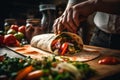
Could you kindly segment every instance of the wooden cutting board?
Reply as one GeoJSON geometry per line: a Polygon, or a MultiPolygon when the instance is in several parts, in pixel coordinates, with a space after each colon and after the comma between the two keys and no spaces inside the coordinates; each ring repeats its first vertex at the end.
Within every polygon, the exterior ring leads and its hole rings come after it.
{"type": "MultiPolygon", "coordinates": [[[[90,53],[88,52],[92,53],[90,52],[97,54],[97,56],[95,57],[92,58],[94,59],[85,60],[87,64],[88,63],[93,69],[95,69],[98,74],[94,76],[87,80],[100,80],[113,75],[120,73],[120,64],[114,65],[106,65],[98,64],[98,60],[99,60],[104,57],[107,56],[115,56],[115,57],[120,59],[120,50],[114,50],[103,48],[92,46],[84,45],[84,48],[85,52],[83,53],[90,53]]],[[[41,59],[41,56],[53,56],[53,54],[45,51],[43,51],[39,49],[32,47],[29,45],[27,45],[25,49],[23,47],[23,49],[19,47],[13,48],[10,47],[8,48],[16,52],[25,56],[31,56],[33,58],[41,59]]],[[[104,80],[108,80],[110,79],[106,79],[104,80]]],[[[115,79],[111,79],[109,80],[113,80],[115,79]]],[[[88,55],[87,57],[89,57],[88,55]]]]}
{"type": "MultiPolygon", "coordinates": [[[[94,49],[100,52],[101,54],[102,55],[94,60],[88,62],[86,63],[90,64],[91,67],[97,71],[98,75],[96,75],[88,80],[103,80],[101,79],[108,80],[117,80],[115,79],[116,78],[112,75],[118,75],[119,74],[120,75],[120,64],[114,65],[106,65],[98,64],[98,60],[99,60],[107,56],[113,56],[119,59],[120,59],[120,50],[115,50],[104,48],[99,47],[91,46],[86,45],[84,48],[89,49],[94,49]],[[108,77],[112,77],[110,79],[106,78],[108,77]]],[[[118,80],[120,80],[120,78],[119,76],[119,79],[117,79],[118,80]]]]}
{"type": "Polygon", "coordinates": [[[63,55],[59,56],[61,55],[57,56],[54,55],[56,54],[54,54],[50,52],[44,51],[37,48],[33,47],[29,45],[24,45],[26,46],[18,47],[10,47],[8,48],[14,51],[25,56],[30,56],[35,59],[41,59],[41,57],[45,56],[55,56],[56,59],[62,60],[67,59],[69,59],[71,61],[78,61],[83,62],[92,60],[100,56],[100,53],[95,50],[93,51],[94,50],[90,51],[92,50],[87,51],[89,50],[83,50],[79,53],[74,54],[70,55],[66,55],[62,56],[63,55]]]}

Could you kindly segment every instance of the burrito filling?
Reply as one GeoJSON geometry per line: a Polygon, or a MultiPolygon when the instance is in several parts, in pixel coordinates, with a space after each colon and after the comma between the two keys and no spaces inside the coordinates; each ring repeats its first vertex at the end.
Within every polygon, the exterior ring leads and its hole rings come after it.
{"type": "Polygon", "coordinates": [[[63,34],[59,36],[52,42],[52,51],[57,55],[62,55],[73,54],[77,53],[81,51],[81,48],[79,44],[78,46],[78,43],[70,36],[66,34],[63,34]]]}

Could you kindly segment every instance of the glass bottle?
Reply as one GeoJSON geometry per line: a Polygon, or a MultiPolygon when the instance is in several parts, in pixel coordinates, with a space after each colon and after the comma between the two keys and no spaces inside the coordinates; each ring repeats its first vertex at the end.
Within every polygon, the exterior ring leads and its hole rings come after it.
{"type": "Polygon", "coordinates": [[[36,27],[34,26],[39,27],[40,27],[40,19],[34,18],[30,19],[27,19],[26,22],[26,27],[32,26],[36,27]]]}
{"type": "Polygon", "coordinates": [[[56,7],[54,4],[41,4],[39,7],[41,13],[42,13],[41,25],[42,29],[43,27],[44,33],[48,33],[52,32],[52,26],[56,17],[56,11],[55,13],[56,7]]]}
{"type": "Polygon", "coordinates": [[[40,25],[40,21],[41,23],[40,19],[39,19],[33,18],[35,19],[27,19],[26,22],[26,38],[29,44],[33,36],[38,35],[43,33],[43,31],[40,25]]]}
{"type": "Polygon", "coordinates": [[[4,32],[6,33],[9,29],[11,25],[17,25],[17,23],[16,19],[10,18],[6,19],[4,21],[4,32]]]}

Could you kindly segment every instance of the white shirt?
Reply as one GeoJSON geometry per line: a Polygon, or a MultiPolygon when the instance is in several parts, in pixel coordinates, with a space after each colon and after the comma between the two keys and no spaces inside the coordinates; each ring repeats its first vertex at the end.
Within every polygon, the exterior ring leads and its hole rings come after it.
{"type": "Polygon", "coordinates": [[[101,30],[107,33],[120,34],[120,16],[116,15],[114,15],[106,13],[101,12],[97,12],[95,16],[94,21],[95,25],[101,30]]]}

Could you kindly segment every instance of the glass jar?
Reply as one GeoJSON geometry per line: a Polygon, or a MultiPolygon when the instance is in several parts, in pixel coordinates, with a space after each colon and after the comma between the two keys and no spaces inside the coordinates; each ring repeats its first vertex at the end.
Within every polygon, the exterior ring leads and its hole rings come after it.
{"type": "Polygon", "coordinates": [[[11,25],[17,25],[17,23],[16,19],[10,18],[6,19],[4,21],[4,32],[6,33],[9,29],[11,25]]]}
{"type": "Polygon", "coordinates": [[[38,35],[43,33],[43,31],[40,25],[40,21],[41,23],[40,19],[27,19],[26,22],[26,38],[29,44],[33,36],[38,35]]]}
{"type": "Polygon", "coordinates": [[[41,25],[42,29],[43,27],[44,33],[48,33],[52,32],[52,26],[56,17],[56,11],[55,13],[56,9],[56,6],[53,4],[41,4],[39,7],[41,13],[42,13],[41,25]]]}

